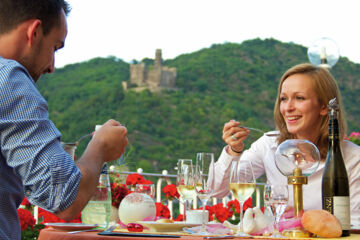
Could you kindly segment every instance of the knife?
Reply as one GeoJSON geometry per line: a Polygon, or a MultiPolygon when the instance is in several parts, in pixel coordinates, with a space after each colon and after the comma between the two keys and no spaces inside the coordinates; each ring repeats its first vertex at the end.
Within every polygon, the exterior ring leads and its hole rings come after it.
{"type": "Polygon", "coordinates": [[[138,233],[134,233],[118,232],[114,232],[104,231],[99,233],[98,234],[98,235],[111,236],[122,236],[139,237],[149,237],[166,238],[180,238],[180,236],[178,235],[170,235],[156,234],[138,233]]]}

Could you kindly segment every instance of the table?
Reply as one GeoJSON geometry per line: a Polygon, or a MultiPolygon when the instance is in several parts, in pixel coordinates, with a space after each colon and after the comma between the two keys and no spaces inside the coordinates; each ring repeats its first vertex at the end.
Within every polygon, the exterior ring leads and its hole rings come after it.
{"type": "MultiPolygon", "coordinates": [[[[38,240],[89,240],[103,240],[101,239],[108,240],[137,240],[144,239],[144,237],[134,237],[112,236],[101,236],[97,234],[101,231],[88,232],[84,232],[73,234],[69,234],[65,231],[55,230],[51,228],[47,228],[40,231],[38,240]]],[[[180,240],[202,240],[206,238],[194,236],[181,236],[180,240]]],[[[356,234],[353,234],[349,237],[343,239],[349,240],[353,240],[360,239],[360,235],[358,231],[356,234]]],[[[146,237],[147,240],[174,240],[178,238],[158,238],[146,237]]],[[[299,239],[314,239],[320,240],[324,238],[296,238],[299,239]]],[[[254,236],[249,238],[245,237],[240,238],[233,238],[236,239],[254,239],[254,236]]],[[[255,239],[267,239],[269,238],[263,237],[256,237],[255,239]]],[[[281,238],[281,240],[285,240],[288,238],[281,238]]],[[[327,238],[327,240],[335,239],[333,238],[327,238]]],[[[270,238],[273,240],[275,238],[270,238]]]]}

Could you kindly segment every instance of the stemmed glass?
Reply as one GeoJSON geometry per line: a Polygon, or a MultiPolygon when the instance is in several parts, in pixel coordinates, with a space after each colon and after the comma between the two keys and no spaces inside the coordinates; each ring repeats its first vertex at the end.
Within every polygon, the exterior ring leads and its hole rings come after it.
{"type": "Polygon", "coordinates": [[[271,197],[272,185],[270,184],[266,184],[264,187],[264,202],[265,210],[271,211],[269,212],[272,213],[273,216],[275,216],[275,207],[274,209],[271,205],[271,197]]]}
{"type": "Polygon", "coordinates": [[[281,233],[279,231],[279,223],[281,215],[283,214],[287,206],[289,196],[288,189],[288,185],[269,185],[270,191],[269,190],[270,195],[269,199],[270,197],[271,208],[275,210],[275,228],[274,233],[270,236],[276,238],[281,238],[283,237],[281,233]]]}
{"type": "Polygon", "coordinates": [[[214,178],[215,173],[214,172],[214,153],[197,153],[196,160],[195,172],[194,177],[195,179],[194,184],[196,193],[199,199],[201,200],[203,209],[202,214],[202,226],[200,231],[197,235],[211,235],[206,230],[205,220],[207,222],[205,218],[205,210],[207,201],[209,200],[213,192],[214,178]]]}
{"type": "Polygon", "coordinates": [[[187,208],[188,202],[191,206],[192,198],[193,200],[196,196],[194,184],[194,180],[193,169],[192,159],[179,159],[177,165],[177,179],[176,181],[177,189],[179,193],[183,199],[184,205],[184,222],[186,219],[186,213],[188,206],[187,208]]]}
{"type": "Polygon", "coordinates": [[[239,201],[240,207],[240,220],[238,232],[235,236],[250,236],[243,232],[243,205],[246,200],[252,195],[255,189],[256,185],[256,181],[255,179],[251,162],[247,161],[233,161],[231,167],[229,186],[229,188],[233,196],[239,201]]]}

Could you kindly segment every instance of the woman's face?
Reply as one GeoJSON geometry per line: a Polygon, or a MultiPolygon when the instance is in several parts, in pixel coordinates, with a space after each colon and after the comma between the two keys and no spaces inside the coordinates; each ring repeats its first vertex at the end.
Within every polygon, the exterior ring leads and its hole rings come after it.
{"type": "Polygon", "coordinates": [[[321,116],[328,114],[326,106],[321,106],[318,101],[317,97],[312,84],[312,79],[308,76],[304,74],[295,74],[288,77],[282,84],[280,96],[280,111],[288,128],[286,129],[298,139],[306,139],[313,142],[319,134],[320,122],[321,116]]]}

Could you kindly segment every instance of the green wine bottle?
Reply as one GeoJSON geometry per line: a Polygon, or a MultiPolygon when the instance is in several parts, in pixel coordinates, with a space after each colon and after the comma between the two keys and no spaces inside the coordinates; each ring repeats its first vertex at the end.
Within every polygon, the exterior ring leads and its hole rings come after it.
{"type": "Polygon", "coordinates": [[[338,105],[335,98],[329,101],[329,126],[328,149],[326,161],[322,177],[322,208],[327,211],[336,216],[341,223],[342,227],[342,236],[350,236],[350,207],[349,188],[349,184],[347,172],[341,152],[339,135],[338,116],[338,105]]]}

